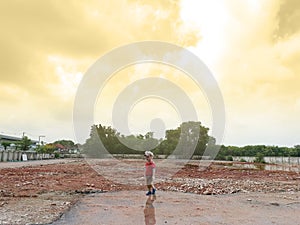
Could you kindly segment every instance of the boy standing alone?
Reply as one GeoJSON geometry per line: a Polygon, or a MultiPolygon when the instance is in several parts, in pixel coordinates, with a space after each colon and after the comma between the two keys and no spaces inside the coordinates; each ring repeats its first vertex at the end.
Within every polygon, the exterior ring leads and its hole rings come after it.
{"type": "Polygon", "coordinates": [[[156,190],[153,184],[155,174],[155,170],[156,166],[153,160],[153,153],[150,151],[146,151],[144,155],[146,157],[145,170],[146,186],[147,184],[148,192],[145,194],[148,196],[152,194],[153,195],[155,194],[156,190]]]}

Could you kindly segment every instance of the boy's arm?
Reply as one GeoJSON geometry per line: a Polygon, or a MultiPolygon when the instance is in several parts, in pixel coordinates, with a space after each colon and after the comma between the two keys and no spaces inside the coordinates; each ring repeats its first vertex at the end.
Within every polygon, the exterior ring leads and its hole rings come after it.
{"type": "Polygon", "coordinates": [[[156,170],[154,166],[152,169],[152,173],[153,179],[155,176],[155,172],[156,170]]]}

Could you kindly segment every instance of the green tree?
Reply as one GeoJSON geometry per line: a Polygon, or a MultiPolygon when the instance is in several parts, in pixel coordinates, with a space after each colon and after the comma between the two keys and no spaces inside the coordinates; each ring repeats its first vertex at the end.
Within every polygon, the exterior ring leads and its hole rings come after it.
{"type": "Polygon", "coordinates": [[[39,153],[50,153],[48,154],[53,153],[56,151],[54,150],[57,150],[54,144],[47,144],[45,145],[40,145],[37,149],[36,151],[39,153]]]}
{"type": "Polygon", "coordinates": [[[294,148],[296,149],[297,155],[299,158],[300,156],[300,145],[295,145],[294,148]]]}
{"type": "MultiPolygon", "coordinates": [[[[178,128],[166,131],[166,140],[161,143],[163,146],[163,153],[171,154],[172,153],[179,156],[186,157],[190,156],[194,154],[203,155],[206,148],[209,140],[208,131],[209,129],[201,125],[201,122],[188,121],[190,122],[183,122],[178,128]]],[[[162,149],[162,145],[157,148],[162,149]]]]}
{"type": "Polygon", "coordinates": [[[11,142],[5,142],[7,141],[1,143],[5,150],[8,149],[6,148],[12,144],[11,142]]]}
{"type": "Polygon", "coordinates": [[[76,148],[76,147],[75,143],[71,140],[59,140],[52,143],[55,144],[60,144],[66,147],[67,148],[71,149],[76,148]]]}
{"type": "Polygon", "coordinates": [[[83,146],[83,152],[87,157],[98,158],[100,157],[101,158],[105,152],[104,146],[102,145],[99,139],[100,138],[98,132],[98,127],[97,125],[93,125],[91,128],[90,137],[88,138],[83,146]]]}
{"type": "Polygon", "coordinates": [[[144,137],[145,137],[144,140],[142,149],[145,150],[153,150],[153,146],[154,148],[154,150],[157,145],[158,147],[159,141],[160,140],[153,138],[154,133],[152,132],[147,132],[144,137]]]}
{"type": "Polygon", "coordinates": [[[151,150],[156,154],[164,154],[169,155],[173,153],[182,156],[190,156],[197,152],[198,154],[203,153],[207,146],[210,137],[214,144],[214,138],[208,136],[208,128],[202,126],[200,122],[190,122],[183,122],[178,128],[169,130],[166,131],[166,138],[159,140],[153,137],[153,132],[148,132],[144,135],[140,134],[126,136],[119,133],[114,129],[109,126],[108,127],[100,125],[93,125],[91,129],[90,136],[83,146],[83,153],[92,157],[99,157],[108,152],[114,154],[114,153],[123,154],[143,154],[143,150],[151,150]]]}
{"type": "Polygon", "coordinates": [[[180,136],[180,128],[178,127],[179,128],[168,130],[166,132],[166,139],[160,144],[162,145],[158,147],[161,149],[161,153],[166,155],[170,155],[175,149],[178,144],[180,136]]]}
{"type": "Polygon", "coordinates": [[[20,147],[21,150],[25,151],[29,150],[30,145],[32,145],[32,141],[26,136],[25,135],[19,143],[18,143],[20,147]]]}

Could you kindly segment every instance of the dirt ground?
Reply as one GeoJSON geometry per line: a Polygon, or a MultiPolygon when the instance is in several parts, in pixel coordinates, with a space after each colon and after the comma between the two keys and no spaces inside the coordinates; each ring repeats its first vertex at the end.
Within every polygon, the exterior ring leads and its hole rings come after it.
{"type": "MultiPolygon", "coordinates": [[[[148,199],[144,196],[145,190],[143,176],[143,160],[123,160],[124,164],[131,168],[125,169],[115,164],[114,160],[106,159],[93,161],[93,169],[85,159],[63,159],[65,160],[38,161],[17,163],[0,163],[0,224],[81,224],[72,222],[69,218],[76,218],[77,213],[81,218],[92,219],[90,216],[82,217],[76,209],[82,208],[84,204],[94,207],[91,213],[101,211],[96,215],[97,220],[84,224],[120,224],[116,221],[124,221],[121,224],[130,224],[130,218],[134,218],[135,207],[140,207],[141,212],[145,211],[148,199]],[[124,178],[126,182],[116,183],[118,176],[124,178]],[[117,217],[123,213],[128,213],[123,217],[117,217]],[[107,175],[108,170],[111,174],[107,175]]],[[[190,161],[177,171],[170,165],[158,169],[156,186],[158,190],[156,201],[149,200],[156,212],[156,224],[242,224],[268,224],[300,224],[300,217],[298,213],[300,208],[300,178],[299,167],[290,168],[283,170],[270,171],[244,163],[214,162],[207,167],[202,168],[197,161],[190,161]],[[254,221],[253,217],[257,219],[270,218],[269,223],[254,221]],[[170,176],[164,176],[170,170],[175,173],[170,176]],[[180,207],[169,207],[179,205],[180,201],[180,207]]],[[[147,224],[143,213],[141,213],[136,216],[140,218],[141,224],[147,224]]],[[[78,216],[77,221],[81,221],[78,216]]]]}

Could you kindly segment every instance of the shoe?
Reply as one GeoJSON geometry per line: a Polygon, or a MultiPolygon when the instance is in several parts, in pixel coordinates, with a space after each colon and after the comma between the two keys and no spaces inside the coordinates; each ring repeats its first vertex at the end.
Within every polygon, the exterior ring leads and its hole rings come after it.
{"type": "Polygon", "coordinates": [[[151,195],[151,191],[149,191],[146,193],[146,197],[147,196],[151,195]]]}
{"type": "Polygon", "coordinates": [[[154,195],[155,195],[156,189],[153,189],[151,194],[154,195]]]}

